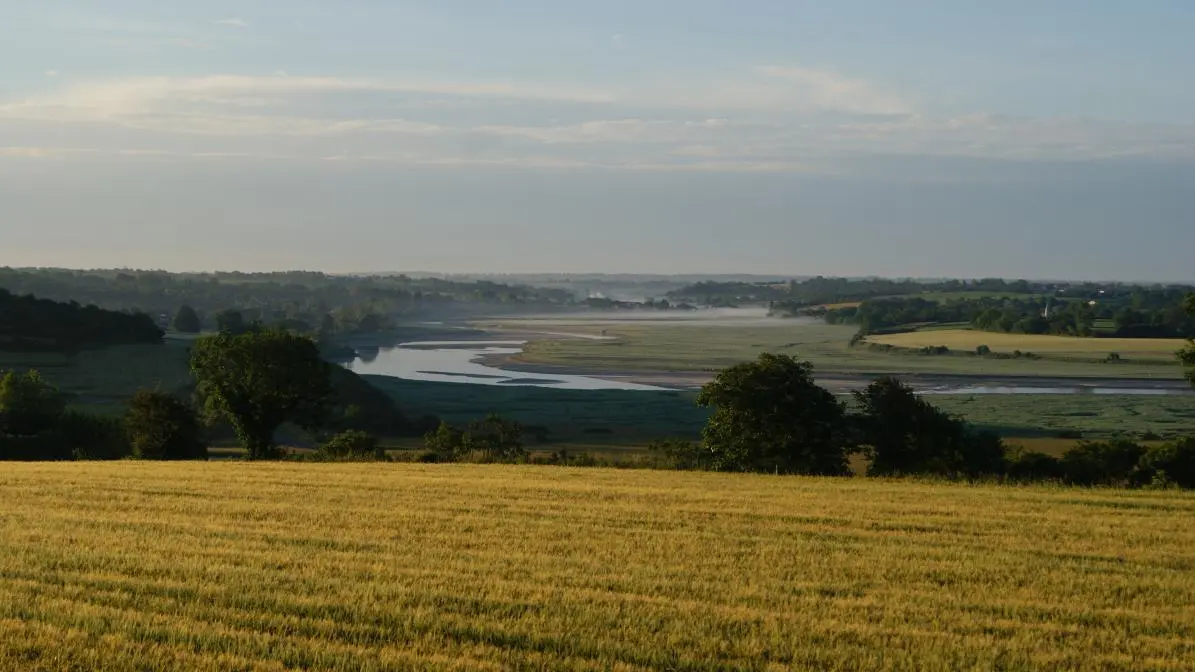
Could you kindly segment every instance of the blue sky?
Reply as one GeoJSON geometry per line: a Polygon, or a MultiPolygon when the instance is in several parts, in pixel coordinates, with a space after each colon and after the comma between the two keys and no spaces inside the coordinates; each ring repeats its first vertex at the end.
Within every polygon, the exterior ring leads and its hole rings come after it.
{"type": "Polygon", "coordinates": [[[1190,2],[675,1],[503,2],[478,0],[301,2],[0,2],[0,225],[0,264],[323,270],[750,272],[795,274],[976,275],[1195,280],[1189,257],[1195,238],[1195,10],[1190,2]]]}

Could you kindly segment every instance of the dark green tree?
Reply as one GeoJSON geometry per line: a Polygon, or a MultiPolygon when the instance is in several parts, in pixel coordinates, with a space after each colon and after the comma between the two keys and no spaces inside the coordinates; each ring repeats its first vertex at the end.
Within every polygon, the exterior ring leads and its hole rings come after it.
{"type": "Polygon", "coordinates": [[[1143,486],[1161,482],[1176,485],[1182,488],[1195,489],[1195,438],[1190,438],[1148,449],[1141,458],[1137,466],[1136,480],[1143,486]]]}
{"type": "Polygon", "coordinates": [[[134,455],[140,459],[161,460],[206,460],[209,454],[202,436],[202,429],[196,413],[188,404],[169,394],[142,390],[136,393],[130,401],[124,418],[125,430],[134,455]]]}
{"type": "Polygon", "coordinates": [[[1130,440],[1124,439],[1116,439],[1106,442],[1083,442],[1063,454],[1061,461],[1065,480],[1072,484],[1088,486],[1097,485],[1110,485],[1123,486],[1132,484],[1139,462],[1146,453],[1146,448],[1130,440]]]}
{"type": "Polygon", "coordinates": [[[367,432],[356,430],[349,430],[331,437],[321,448],[321,452],[327,457],[338,459],[364,459],[383,460],[387,458],[385,451],[375,436],[367,432]]]}
{"type": "Polygon", "coordinates": [[[669,469],[684,470],[699,470],[707,468],[705,461],[708,455],[702,450],[700,445],[684,439],[663,439],[654,441],[648,445],[647,449],[656,465],[669,469]]]}
{"type": "Polygon", "coordinates": [[[6,351],[47,351],[70,352],[83,348],[100,347],[110,345],[160,342],[163,334],[153,319],[144,314],[103,310],[93,305],[83,306],[74,301],[64,303],[38,298],[31,295],[18,296],[0,287],[0,341],[6,351]]]}
{"type": "Polygon", "coordinates": [[[0,433],[21,436],[32,436],[55,428],[66,410],[66,397],[54,386],[48,382],[35,369],[22,373],[10,371],[0,376],[0,433]]]}
{"type": "Polygon", "coordinates": [[[321,358],[316,344],[309,338],[284,331],[264,329],[237,335],[226,333],[200,339],[196,343],[191,354],[191,370],[208,419],[229,421],[252,460],[277,457],[274,435],[279,425],[289,421],[307,429],[315,429],[322,421],[333,391],[330,381],[330,365],[321,358]]]}
{"type": "Polygon", "coordinates": [[[711,468],[727,471],[762,471],[794,474],[847,475],[847,436],[843,406],[832,393],[814,384],[812,364],[785,355],[761,354],[757,361],[733,366],[723,371],[700,391],[697,404],[715,409],[702,434],[711,468]]]}
{"type": "Polygon", "coordinates": [[[1005,466],[1005,449],[999,437],[990,433],[976,432],[965,423],[939,410],[897,379],[885,376],[875,381],[863,390],[854,393],[858,413],[855,420],[864,454],[871,460],[868,475],[881,476],[919,474],[964,475],[973,476],[1003,473],[1005,466]]]}
{"type": "MultiPolygon", "coordinates": [[[[1187,369],[1187,379],[1195,386],[1195,338],[1191,338],[1189,342],[1188,346],[1178,352],[1179,359],[1187,369]]],[[[1187,312],[1193,317],[1195,317],[1195,294],[1191,294],[1187,296],[1186,307],[1187,312]]]]}
{"type": "Polygon", "coordinates": [[[523,428],[519,422],[507,420],[491,412],[485,419],[472,421],[463,438],[464,449],[468,452],[480,452],[486,461],[512,461],[525,457],[526,452],[523,446],[523,428]]]}
{"type": "Polygon", "coordinates": [[[458,428],[442,420],[438,428],[427,432],[424,436],[424,448],[434,454],[438,461],[451,461],[457,458],[464,450],[464,433],[458,428]]]}
{"type": "Polygon", "coordinates": [[[245,333],[249,328],[241,312],[234,310],[225,310],[216,314],[215,319],[217,330],[223,334],[236,335],[245,333]]]}
{"type": "Polygon", "coordinates": [[[119,460],[128,456],[133,452],[121,419],[72,410],[68,410],[61,417],[55,430],[43,435],[43,439],[48,442],[59,441],[64,448],[69,448],[71,456],[77,460],[119,460]]]}
{"type": "Polygon", "coordinates": [[[189,305],[183,305],[179,309],[173,321],[173,326],[175,330],[182,333],[195,334],[200,333],[202,326],[199,316],[195,310],[189,305]]]}

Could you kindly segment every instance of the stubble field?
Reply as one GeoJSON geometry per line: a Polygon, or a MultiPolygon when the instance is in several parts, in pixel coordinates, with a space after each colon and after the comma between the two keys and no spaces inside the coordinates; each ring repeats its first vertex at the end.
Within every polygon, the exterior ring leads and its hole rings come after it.
{"type": "Polygon", "coordinates": [[[943,345],[953,350],[972,351],[984,344],[996,353],[1011,353],[1017,350],[1043,355],[1080,358],[1105,357],[1111,353],[1116,353],[1125,359],[1136,361],[1153,361],[1169,364],[1176,363],[1176,352],[1188,344],[1183,339],[1089,338],[1028,334],[1010,334],[958,329],[923,331],[867,337],[868,342],[907,348],[933,347],[943,345]]]}
{"type": "Polygon", "coordinates": [[[7,465],[0,473],[0,669],[406,669],[886,669],[929,670],[1130,669],[1187,670],[1195,656],[1195,496],[1189,493],[1066,489],[515,466],[93,463],[7,465]]]}

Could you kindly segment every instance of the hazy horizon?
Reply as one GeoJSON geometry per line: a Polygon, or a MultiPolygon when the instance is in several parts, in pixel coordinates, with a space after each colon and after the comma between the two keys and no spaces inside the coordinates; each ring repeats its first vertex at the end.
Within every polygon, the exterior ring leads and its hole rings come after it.
{"type": "Polygon", "coordinates": [[[421,268],[440,273],[620,273],[1047,278],[1191,283],[1195,227],[1195,6],[1174,0],[1148,4],[1015,1],[985,8],[922,0],[901,4],[744,1],[561,3],[526,0],[488,7],[462,1],[335,5],[274,0],[170,6],[143,0],[16,2],[1,2],[11,19],[0,25],[0,265],[183,270],[313,270],[354,273],[421,268]]]}

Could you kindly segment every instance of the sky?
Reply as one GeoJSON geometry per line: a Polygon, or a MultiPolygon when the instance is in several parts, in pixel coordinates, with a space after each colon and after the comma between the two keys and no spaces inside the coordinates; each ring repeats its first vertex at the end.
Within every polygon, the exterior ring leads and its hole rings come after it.
{"type": "Polygon", "coordinates": [[[731,273],[1195,281],[1195,4],[1185,0],[1114,1],[804,0],[340,0],[253,0],[186,3],[137,0],[0,0],[0,265],[228,270],[731,273]]]}

